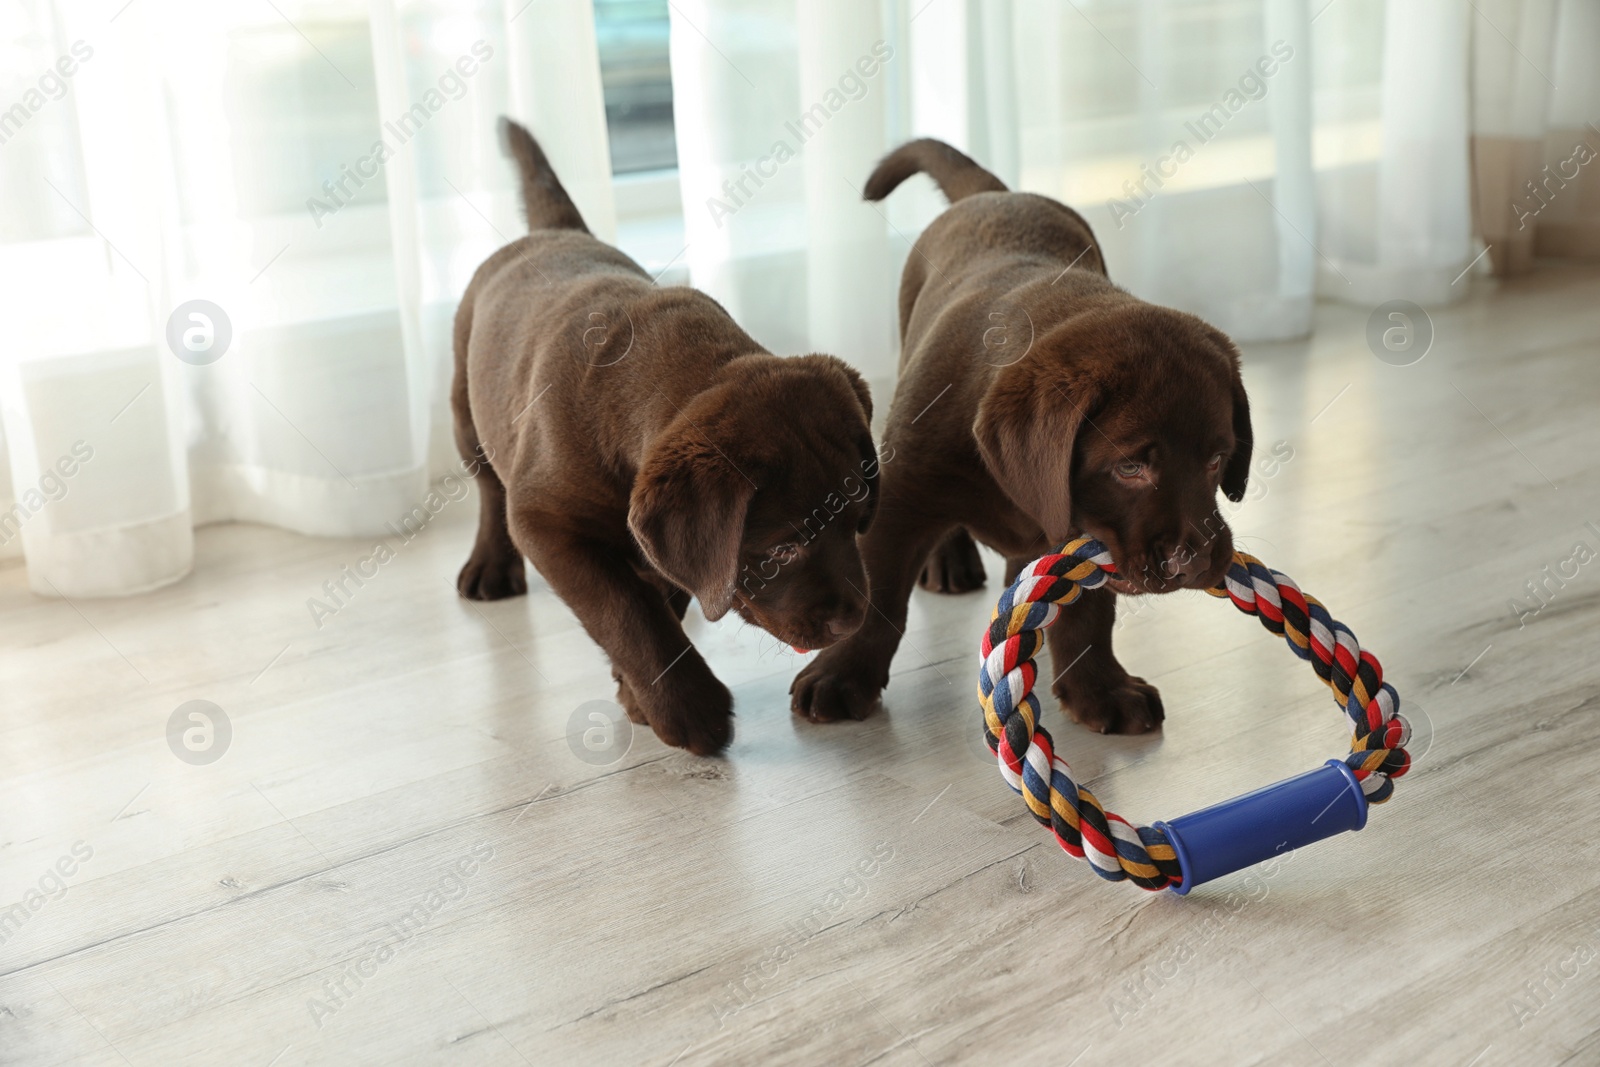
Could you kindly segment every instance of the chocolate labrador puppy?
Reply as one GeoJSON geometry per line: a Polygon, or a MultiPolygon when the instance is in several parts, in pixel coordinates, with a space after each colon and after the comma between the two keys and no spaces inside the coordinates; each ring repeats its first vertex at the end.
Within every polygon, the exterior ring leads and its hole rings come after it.
{"type": "Polygon", "coordinates": [[[1156,689],[1123,669],[1110,648],[1116,596],[1206,587],[1220,580],[1233,553],[1231,533],[1216,508],[1217,489],[1237,502],[1245,491],[1252,445],[1251,423],[1236,350],[1227,337],[1195,317],[1138,300],[1109,282],[1094,235],[1078,213],[1044,196],[1014,192],[968,157],[939,141],[919,139],[889,154],[870,177],[864,196],[879,201],[915,172],[930,174],[952,205],[921,234],[905,267],[900,293],[901,371],[885,434],[881,513],[863,548],[873,588],[865,624],[853,637],[826,650],[797,676],[791,687],[793,711],[817,722],[861,717],[870,711],[887,681],[914,584],[949,593],[978,588],[985,578],[973,537],[1005,556],[1008,583],[1025,564],[1072,535],[1090,534],[1108,546],[1120,577],[1083,597],[1048,630],[1057,695],[1074,721],[1100,732],[1140,733],[1157,727],[1165,714],[1156,689]]]}
{"type": "Polygon", "coordinates": [[[518,168],[530,233],[496,252],[476,271],[455,318],[452,402],[459,453],[476,464],[481,510],[476,544],[457,581],[461,596],[487,601],[526,593],[525,555],[610,657],[620,702],[635,722],[648,723],[664,742],[706,755],[722,750],[732,738],[732,697],[691,646],[680,624],[692,593],[712,621],[730,611],[797,647],[822,648],[859,628],[867,605],[867,581],[856,540],[875,512],[877,477],[867,386],[851,368],[829,355],[777,358],[749,337],[712,298],[689,288],[660,288],[630,257],[592,237],[535,140],[523,127],[502,119],[501,135],[518,168]]]}

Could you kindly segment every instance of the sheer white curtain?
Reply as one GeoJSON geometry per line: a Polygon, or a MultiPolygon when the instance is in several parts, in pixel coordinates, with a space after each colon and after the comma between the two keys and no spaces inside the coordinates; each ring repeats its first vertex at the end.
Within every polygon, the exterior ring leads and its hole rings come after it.
{"type": "Polygon", "coordinates": [[[1058,197],[1082,211],[1102,240],[1111,277],[1145,298],[1195,312],[1241,340],[1303,334],[1309,320],[1317,259],[1310,114],[1313,57],[1305,5],[1297,0],[1219,5],[1188,2],[1060,5],[1044,0],[1018,0],[1018,71],[1023,133],[1023,185],[1058,197]]]}
{"type": "Polygon", "coordinates": [[[32,589],[49,596],[131,593],[181,578],[192,565],[194,525],[232,519],[266,522],[317,535],[376,534],[424,500],[430,475],[455,461],[445,405],[453,306],[478,261],[523,229],[494,133],[495,116],[508,111],[538,128],[597,233],[614,231],[610,168],[589,0],[461,2],[388,0],[233,5],[171,0],[157,4],[7,3],[5,99],[24,102],[24,121],[0,125],[6,205],[0,205],[0,275],[6,295],[0,390],[10,492],[0,491],[0,551],[24,554],[32,589]],[[220,359],[181,361],[168,344],[168,318],[196,299],[200,320],[181,313],[177,334],[196,346],[232,334],[220,359]]]}
{"type": "MultiPolygon", "coordinates": [[[[132,593],[178,579],[192,566],[194,525],[240,518],[326,535],[376,534],[423,501],[429,480],[456,462],[446,407],[451,314],[474,267],[523,228],[493,128],[502,111],[531,123],[596,233],[619,233],[591,0],[288,0],[246,6],[187,0],[0,0],[0,429],[0,556],[23,554],[33,590],[70,596],[132,593]],[[204,362],[207,331],[224,355],[204,362]]],[[[650,245],[677,248],[647,257],[709,291],[774,352],[830,351],[858,365],[886,398],[896,359],[895,282],[912,240],[943,203],[921,178],[880,206],[861,203],[859,190],[877,157],[909,136],[934,135],[965,149],[1015,187],[1053,194],[1084,212],[1103,240],[1112,277],[1145,298],[1198,313],[1243,341],[1297,336],[1309,329],[1313,300],[1448,302],[1482,246],[1472,226],[1506,245],[1478,269],[1600,248],[1595,166],[1550,188],[1534,239],[1504,234],[1506,191],[1578,137],[1600,146],[1599,8],[1585,0],[936,0],[672,0],[670,51],[682,219],[655,220],[650,245]]]]}
{"type": "Polygon", "coordinates": [[[764,0],[673,0],[671,62],[687,264],[694,284],[710,292],[762,343],[777,352],[832,351],[876,373],[889,373],[893,365],[893,302],[876,299],[893,280],[885,217],[860,200],[859,186],[889,140],[889,110],[896,54],[878,6],[868,3],[775,4],[764,0]]]}
{"type": "Polygon", "coordinates": [[[778,351],[824,351],[844,357],[877,384],[892,380],[896,358],[895,300],[898,272],[915,233],[940,210],[941,200],[920,187],[876,206],[861,202],[860,189],[876,161],[892,146],[913,135],[938,136],[973,152],[1009,180],[1016,179],[1016,109],[1010,0],[941,0],[917,5],[851,0],[807,0],[789,5],[765,0],[674,0],[672,7],[672,72],[687,264],[694,283],[719,299],[757,339],[778,351]]]}
{"type": "Polygon", "coordinates": [[[883,262],[902,263],[908,241],[940,206],[924,187],[896,195],[876,218],[846,203],[880,153],[908,136],[934,135],[965,149],[1014,186],[1055,195],[1083,211],[1102,238],[1112,276],[1145,298],[1199,313],[1243,341],[1302,335],[1319,295],[1371,305],[1399,297],[1433,304],[1459,298],[1465,288],[1451,284],[1480,250],[1472,235],[1468,147],[1470,6],[1462,0],[1321,0],[1143,0],[884,0],[809,0],[794,7],[751,0],[686,0],[674,3],[673,64],[689,263],[695,280],[721,298],[760,336],[793,348],[824,338],[863,347],[840,351],[877,377],[889,368],[879,320],[894,283],[876,282],[883,262]],[[785,135],[785,121],[814,106],[849,54],[865,54],[877,34],[893,53],[861,99],[847,98],[795,157],[772,177],[738,183],[785,135]],[[829,37],[830,49],[813,48],[793,24],[795,10],[829,37]],[[840,265],[819,256],[816,244],[846,240],[857,250],[840,265]],[[738,210],[714,219],[707,206],[722,200],[738,210]],[[842,314],[854,327],[826,325],[842,314]]]}
{"type": "Polygon", "coordinates": [[[1600,256],[1600,166],[1593,165],[1600,155],[1600,67],[1593,56],[1600,43],[1600,4],[1585,0],[1482,0],[1473,21],[1472,78],[1474,97],[1472,136],[1478,228],[1490,246],[1496,274],[1517,274],[1532,268],[1535,256],[1600,256]]]}

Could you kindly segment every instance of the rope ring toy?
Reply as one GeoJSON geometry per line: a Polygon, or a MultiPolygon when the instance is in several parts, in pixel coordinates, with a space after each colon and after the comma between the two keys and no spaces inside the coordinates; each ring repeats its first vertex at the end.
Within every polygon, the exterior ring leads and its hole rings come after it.
{"type": "Polygon", "coordinates": [[[999,599],[981,645],[978,689],[987,743],[1007,784],[1023,798],[1034,818],[1051,831],[1062,850],[1088,860],[1096,874],[1109,881],[1127,880],[1146,890],[1173,889],[1178,893],[1287,851],[1365,825],[1367,806],[1389,800],[1396,779],[1408,771],[1410,727],[1375,655],[1362,649],[1353,632],[1290,579],[1245,552],[1236,552],[1223,582],[1205,591],[1226,598],[1277,636],[1326,683],[1354,726],[1349,755],[1313,770],[1168,822],[1140,827],[1105,809],[1091,791],[1076,782],[1041,721],[1034,660],[1060,610],[1117,573],[1108,549],[1093,538],[1078,538],[1028,565],[999,599]]]}

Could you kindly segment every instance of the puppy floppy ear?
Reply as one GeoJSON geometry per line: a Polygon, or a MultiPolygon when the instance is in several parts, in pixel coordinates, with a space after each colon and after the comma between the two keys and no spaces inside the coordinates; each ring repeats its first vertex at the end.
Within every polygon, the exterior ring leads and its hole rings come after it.
{"type": "Polygon", "coordinates": [[[869,387],[856,370],[835,357],[824,357],[839,370],[848,383],[860,407],[861,426],[859,434],[856,438],[856,448],[860,456],[862,477],[867,487],[866,508],[862,519],[858,525],[858,533],[864,533],[869,527],[875,515],[879,492],[879,458],[873,442],[870,428],[873,408],[869,387]]]}
{"type": "Polygon", "coordinates": [[[838,365],[851,387],[861,407],[864,418],[869,426],[872,418],[873,408],[870,391],[865,381],[855,369],[839,360],[838,365]]]}
{"type": "Polygon", "coordinates": [[[649,563],[673,582],[695,594],[708,620],[715,621],[727,613],[734,599],[741,546],[747,510],[756,487],[708,443],[675,433],[651,449],[633,485],[627,524],[649,563]]]}
{"type": "Polygon", "coordinates": [[[1221,480],[1221,487],[1228,499],[1234,502],[1241,501],[1246,491],[1253,448],[1253,433],[1248,401],[1241,378],[1235,366],[1232,384],[1232,426],[1236,442],[1234,452],[1227,462],[1221,480]]]}
{"type": "Polygon", "coordinates": [[[1022,363],[1004,370],[981,402],[973,431],[982,459],[1002,489],[1017,505],[1039,522],[1052,542],[1065,538],[1071,530],[1072,507],[1070,482],[1076,440],[1090,408],[1098,401],[1098,389],[1087,381],[1054,381],[1021,371],[1022,363]]]}

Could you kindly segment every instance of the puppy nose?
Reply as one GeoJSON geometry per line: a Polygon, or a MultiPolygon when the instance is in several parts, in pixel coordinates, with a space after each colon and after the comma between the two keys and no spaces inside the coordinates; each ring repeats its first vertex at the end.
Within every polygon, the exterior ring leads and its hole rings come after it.
{"type": "Polygon", "coordinates": [[[1162,577],[1172,581],[1185,581],[1195,576],[1202,569],[1198,550],[1186,542],[1160,542],[1156,547],[1155,556],[1161,561],[1160,568],[1162,577]]]}

